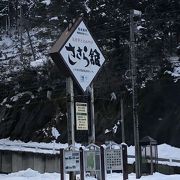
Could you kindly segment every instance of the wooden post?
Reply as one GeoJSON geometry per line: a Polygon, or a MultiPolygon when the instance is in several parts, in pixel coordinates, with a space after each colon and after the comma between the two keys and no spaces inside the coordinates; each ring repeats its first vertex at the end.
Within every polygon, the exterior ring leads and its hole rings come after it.
{"type": "Polygon", "coordinates": [[[64,149],[60,149],[60,175],[61,179],[59,180],[65,180],[65,176],[64,165],[64,149]]]}
{"type": "Polygon", "coordinates": [[[67,125],[68,139],[68,143],[69,147],[71,144],[73,148],[75,145],[74,128],[74,95],[73,86],[73,82],[71,77],[68,77],[66,80],[66,88],[67,104],[67,125]]]}
{"type": "Polygon", "coordinates": [[[91,85],[90,96],[90,105],[91,119],[90,118],[91,122],[91,130],[89,140],[89,145],[91,143],[95,143],[95,126],[94,111],[94,91],[93,84],[91,85]]]}
{"type": "MultiPolygon", "coordinates": [[[[73,82],[71,77],[68,77],[66,80],[66,88],[67,104],[67,125],[68,139],[68,143],[69,147],[71,144],[74,149],[75,145],[75,141],[74,124],[74,93],[73,82]]],[[[70,180],[75,180],[76,178],[76,176],[75,172],[70,172],[69,174],[70,180]]]]}
{"type": "Polygon", "coordinates": [[[81,146],[79,150],[80,152],[80,180],[85,180],[85,172],[84,159],[84,151],[82,147],[81,146]]]}
{"type": "Polygon", "coordinates": [[[100,148],[100,152],[101,162],[100,160],[101,166],[101,180],[106,180],[106,169],[105,156],[105,151],[103,146],[101,146],[100,148]]]}
{"type": "Polygon", "coordinates": [[[153,155],[152,148],[152,144],[150,142],[150,164],[151,162],[150,166],[151,168],[150,173],[152,176],[153,172],[153,155]]]}
{"type": "Polygon", "coordinates": [[[128,178],[128,173],[127,158],[127,145],[123,144],[121,145],[122,149],[122,160],[123,166],[122,164],[123,168],[123,180],[127,180],[128,178]]]}

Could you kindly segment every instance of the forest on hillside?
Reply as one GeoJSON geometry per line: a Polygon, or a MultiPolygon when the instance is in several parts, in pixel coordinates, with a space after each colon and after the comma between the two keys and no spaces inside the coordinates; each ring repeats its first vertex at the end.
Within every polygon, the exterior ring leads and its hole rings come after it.
{"type": "MultiPolygon", "coordinates": [[[[75,19],[82,16],[88,27],[91,33],[96,40],[103,53],[106,60],[103,68],[94,82],[96,135],[96,141],[102,143],[107,140],[114,140],[121,143],[121,118],[120,99],[124,98],[124,112],[126,143],[133,144],[132,96],[132,88],[130,76],[130,70],[131,66],[130,59],[130,21],[129,16],[131,8],[142,12],[141,16],[134,18],[135,38],[135,47],[137,63],[138,110],[140,139],[147,135],[153,137],[159,143],[166,143],[180,147],[179,134],[180,136],[180,73],[180,0],[174,0],[64,0],[60,1],[56,0],[1,0],[0,5],[0,123],[0,138],[20,139],[24,141],[43,141],[47,142],[55,140],[58,142],[67,142],[66,94],[65,89],[66,84],[64,75],[56,66],[49,55],[49,51],[55,42],[68,25],[75,19]],[[59,138],[53,137],[52,128],[56,128],[60,134],[59,138]]],[[[88,92],[84,95],[81,91],[75,82],[75,99],[89,101],[88,92]]],[[[80,135],[77,135],[77,141],[81,141],[80,135]]]]}

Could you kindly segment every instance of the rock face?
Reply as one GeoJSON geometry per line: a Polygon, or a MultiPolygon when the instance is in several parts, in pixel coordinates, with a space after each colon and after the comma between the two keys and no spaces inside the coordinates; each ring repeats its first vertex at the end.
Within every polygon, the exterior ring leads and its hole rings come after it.
{"type": "Polygon", "coordinates": [[[12,139],[20,139],[24,141],[28,141],[32,139],[33,135],[33,133],[37,131],[43,127],[45,127],[46,124],[50,122],[55,112],[56,108],[54,104],[50,102],[48,103],[38,103],[31,105],[31,107],[26,106],[25,108],[22,108],[22,106],[17,107],[13,107],[9,109],[5,108],[1,108],[1,112],[4,112],[4,120],[1,121],[0,134],[0,138],[5,138],[9,137],[12,139]]]}
{"type": "MultiPolygon", "coordinates": [[[[20,139],[26,142],[31,140],[34,141],[42,141],[47,142],[55,140],[58,142],[67,142],[67,133],[66,106],[65,99],[55,100],[54,99],[50,100],[46,97],[43,98],[43,102],[38,96],[33,100],[29,93],[25,93],[18,99],[16,99],[16,104],[13,104],[12,97],[1,103],[0,112],[0,138],[20,139]],[[59,131],[60,135],[58,138],[53,136],[52,129],[54,127],[59,131]]],[[[139,125],[140,139],[146,136],[151,136],[159,143],[167,143],[180,148],[179,138],[180,130],[180,98],[179,94],[180,90],[180,82],[175,83],[170,79],[160,80],[147,83],[147,86],[140,90],[138,100],[139,98],[139,125]]],[[[104,99],[99,99],[95,93],[95,112],[96,132],[97,142],[103,143],[106,140],[114,140],[120,143],[121,141],[121,133],[120,112],[120,100],[118,96],[113,102],[110,98],[104,99]]],[[[125,128],[126,142],[129,144],[133,144],[133,124],[132,115],[131,94],[125,93],[124,98],[124,110],[125,128]]],[[[77,139],[81,142],[81,138],[77,139]]]]}

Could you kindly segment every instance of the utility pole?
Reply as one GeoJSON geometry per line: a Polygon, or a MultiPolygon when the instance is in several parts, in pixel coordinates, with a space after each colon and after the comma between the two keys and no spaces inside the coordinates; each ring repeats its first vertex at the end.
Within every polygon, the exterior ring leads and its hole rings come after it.
{"type": "Polygon", "coordinates": [[[135,56],[135,48],[134,27],[134,16],[138,14],[135,14],[135,10],[130,10],[130,46],[131,64],[131,68],[132,86],[132,94],[133,112],[133,118],[134,136],[135,154],[135,163],[136,177],[138,180],[141,176],[140,163],[140,155],[139,138],[139,124],[138,120],[137,103],[137,81],[136,83],[137,77],[137,60],[135,56]]]}
{"type": "Polygon", "coordinates": [[[124,113],[123,100],[123,95],[121,95],[121,103],[120,101],[121,105],[121,124],[122,138],[122,143],[125,142],[125,137],[124,124],[124,113]]]}

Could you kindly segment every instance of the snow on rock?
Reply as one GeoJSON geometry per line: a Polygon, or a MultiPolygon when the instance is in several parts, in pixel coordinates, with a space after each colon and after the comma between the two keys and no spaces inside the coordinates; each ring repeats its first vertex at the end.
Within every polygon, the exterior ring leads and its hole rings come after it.
{"type": "Polygon", "coordinates": [[[173,56],[169,58],[169,62],[171,63],[172,70],[173,68],[172,72],[170,71],[165,71],[165,73],[169,74],[174,77],[174,80],[175,82],[180,79],[180,58],[177,56],[173,56]]]}
{"type": "Polygon", "coordinates": [[[137,25],[137,30],[145,29],[143,26],[139,25],[138,27],[137,25]]]}
{"type": "Polygon", "coordinates": [[[45,4],[48,6],[51,2],[51,0],[45,0],[41,2],[45,4]]]}
{"type": "Polygon", "coordinates": [[[49,19],[49,21],[58,20],[58,17],[53,17],[49,19]]]}
{"type": "Polygon", "coordinates": [[[45,61],[42,59],[38,59],[40,60],[33,61],[30,63],[31,67],[36,67],[43,66],[43,64],[47,61],[43,62],[45,61]]]}
{"type": "Polygon", "coordinates": [[[56,140],[60,135],[60,134],[56,128],[52,127],[52,134],[55,138],[56,140]]]}
{"type": "Polygon", "coordinates": [[[91,12],[91,10],[88,6],[89,0],[86,0],[84,4],[86,9],[86,12],[89,13],[91,12]]]}
{"type": "MultiPolygon", "coordinates": [[[[48,52],[53,42],[51,37],[49,36],[44,37],[43,35],[48,33],[50,29],[43,27],[39,28],[34,28],[29,31],[31,41],[32,45],[31,49],[29,38],[27,36],[27,32],[23,30],[22,39],[23,40],[22,47],[22,55],[21,52],[21,46],[20,37],[17,33],[17,31],[12,31],[11,34],[7,35],[3,30],[0,34],[1,38],[0,39],[0,66],[4,68],[2,68],[0,80],[2,80],[6,82],[11,80],[11,76],[13,76],[13,73],[16,73],[22,70],[26,67],[30,67],[35,69],[43,66],[47,63],[49,59],[48,52]],[[35,53],[35,58],[33,55],[33,49],[35,53]],[[23,60],[22,62],[21,58],[22,56],[23,60]]],[[[49,1],[42,1],[47,3],[51,3],[49,1]]],[[[54,19],[58,17],[53,17],[53,19],[54,19]]]]}
{"type": "Polygon", "coordinates": [[[2,39],[2,41],[0,41],[0,46],[4,46],[9,47],[7,46],[12,46],[13,42],[10,37],[6,36],[3,36],[2,39]]]}

